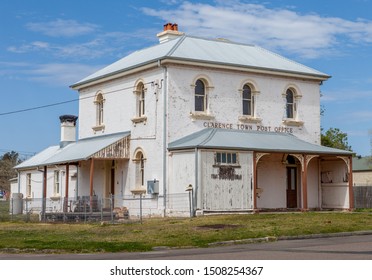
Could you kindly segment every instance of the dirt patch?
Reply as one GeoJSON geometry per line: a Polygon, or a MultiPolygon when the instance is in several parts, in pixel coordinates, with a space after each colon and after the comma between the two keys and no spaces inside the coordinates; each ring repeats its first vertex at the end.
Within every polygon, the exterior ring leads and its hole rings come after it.
{"type": "Polygon", "coordinates": [[[240,227],[240,225],[224,224],[212,224],[210,225],[205,225],[197,226],[196,229],[201,230],[218,229],[227,229],[236,228],[240,227]]]}

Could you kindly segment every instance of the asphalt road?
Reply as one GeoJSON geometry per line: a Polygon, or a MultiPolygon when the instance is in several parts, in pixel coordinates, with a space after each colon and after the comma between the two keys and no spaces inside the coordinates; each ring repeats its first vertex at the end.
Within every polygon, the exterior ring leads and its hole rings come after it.
{"type": "Polygon", "coordinates": [[[0,253],[0,260],[372,260],[372,234],[366,234],[364,235],[356,235],[332,237],[312,238],[307,238],[292,240],[281,240],[273,242],[263,242],[259,243],[235,245],[211,247],[210,248],[172,249],[160,248],[151,252],[131,253],[111,253],[89,254],[8,254],[0,253]]]}

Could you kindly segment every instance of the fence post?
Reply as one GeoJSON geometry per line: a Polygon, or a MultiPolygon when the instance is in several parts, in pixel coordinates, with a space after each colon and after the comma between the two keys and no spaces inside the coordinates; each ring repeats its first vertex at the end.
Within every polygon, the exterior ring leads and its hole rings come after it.
{"type": "Polygon", "coordinates": [[[101,222],[103,222],[103,211],[104,199],[102,196],[100,206],[101,218],[101,222]]]}
{"type": "Polygon", "coordinates": [[[26,217],[26,222],[29,222],[30,221],[30,217],[29,214],[30,216],[28,209],[28,204],[27,199],[23,200],[25,201],[26,217]]]}
{"type": "Polygon", "coordinates": [[[11,206],[11,222],[13,219],[13,196],[11,199],[11,204],[10,202],[11,206]]]}
{"type": "Polygon", "coordinates": [[[114,222],[113,215],[113,198],[114,200],[113,195],[112,193],[110,196],[110,208],[111,222],[112,223],[114,222]]]}
{"type": "Polygon", "coordinates": [[[142,225],[142,193],[140,193],[140,222],[142,225]]]}

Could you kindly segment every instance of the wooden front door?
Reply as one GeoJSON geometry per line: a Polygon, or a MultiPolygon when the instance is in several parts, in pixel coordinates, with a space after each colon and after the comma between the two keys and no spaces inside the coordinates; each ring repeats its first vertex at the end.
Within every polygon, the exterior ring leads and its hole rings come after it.
{"type": "Polygon", "coordinates": [[[286,192],[287,200],[287,208],[297,208],[297,168],[295,167],[287,167],[287,188],[286,192]]]}

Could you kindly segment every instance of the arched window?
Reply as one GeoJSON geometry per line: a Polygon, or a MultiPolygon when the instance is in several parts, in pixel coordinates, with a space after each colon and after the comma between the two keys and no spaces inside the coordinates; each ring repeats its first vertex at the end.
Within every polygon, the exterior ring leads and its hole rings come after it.
{"type": "Polygon", "coordinates": [[[242,105],[243,115],[253,116],[254,105],[254,101],[251,87],[247,84],[246,83],[243,87],[242,96],[242,105]]]}
{"type": "Polygon", "coordinates": [[[195,95],[194,93],[195,99],[195,111],[202,112],[206,111],[207,109],[207,101],[206,88],[205,84],[202,80],[198,79],[195,84],[195,95]]]}
{"type": "Polygon", "coordinates": [[[143,83],[139,83],[137,87],[137,116],[139,117],[143,117],[145,114],[145,88],[143,83]]]}
{"type": "Polygon", "coordinates": [[[293,90],[291,89],[287,89],[286,94],[286,117],[290,119],[296,118],[295,117],[296,108],[295,99],[295,94],[293,90]]]}
{"type": "Polygon", "coordinates": [[[96,108],[96,125],[99,126],[103,125],[104,110],[103,106],[104,102],[103,94],[102,93],[98,93],[96,96],[95,100],[96,108]]]}
{"type": "Polygon", "coordinates": [[[145,159],[142,149],[138,149],[135,153],[134,159],[132,160],[136,163],[135,172],[135,184],[136,188],[140,188],[144,186],[145,186],[145,159]]]}

